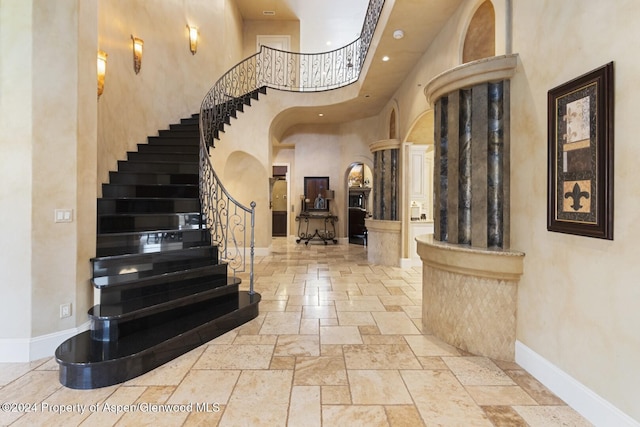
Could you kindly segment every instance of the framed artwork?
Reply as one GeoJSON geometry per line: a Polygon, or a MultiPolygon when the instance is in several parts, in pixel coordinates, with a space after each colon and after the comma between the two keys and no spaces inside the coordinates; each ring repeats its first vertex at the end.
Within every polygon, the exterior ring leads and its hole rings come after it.
{"type": "Polygon", "coordinates": [[[304,210],[308,212],[318,211],[319,212],[329,211],[329,203],[331,198],[327,191],[329,191],[329,177],[305,177],[304,179],[305,201],[304,210]]]}
{"type": "Polygon", "coordinates": [[[552,89],[548,93],[548,184],[547,229],[551,231],[613,240],[613,228],[614,94],[613,61],[599,68],[552,89]]]}

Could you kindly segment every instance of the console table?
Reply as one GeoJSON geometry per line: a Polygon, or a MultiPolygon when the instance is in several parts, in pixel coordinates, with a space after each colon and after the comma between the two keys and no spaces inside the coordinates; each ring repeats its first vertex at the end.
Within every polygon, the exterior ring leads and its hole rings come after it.
{"type": "Polygon", "coordinates": [[[312,239],[319,239],[326,245],[328,241],[332,241],[335,245],[337,243],[335,227],[335,222],[338,221],[338,217],[328,213],[311,213],[303,212],[294,219],[298,222],[298,238],[296,239],[296,243],[304,241],[306,246],[312,239]],[[323,229],[315,228],[314,232],[309,232],[309,224],[312,222],[321,222],[323,229]]]}

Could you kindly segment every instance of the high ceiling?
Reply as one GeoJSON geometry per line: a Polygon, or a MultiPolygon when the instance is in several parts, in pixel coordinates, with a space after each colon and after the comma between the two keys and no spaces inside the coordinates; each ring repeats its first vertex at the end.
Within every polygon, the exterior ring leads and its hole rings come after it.
{"type": "MultiPolygon", "coordinates": [[[[363,81],[358,96],[350,101],[330,106],[300,108],[292,109],[291,113],[282,118],[284,129],[293,124],[306,123],[339,123],[378,114],[402,82],[406,75],[410,72],[459,5],[462,0],[387,0],[384,8],[394,5],[378,44],[369,51],[369,55],[373,55],[371,65],[363,81]],[[398,29],[403,29],[405,36],[399,40],[394,39],[393,32],[398,29]],[[386,55],[390,57],[389,61],[383,62],[381,58],[386,55]],[[323,117],[319,117],[318,113],[323,113],[323,117]]],[[[348,33],[358,34],[362,26],[368,0],[324,0],[320,2],[309,0],[236,0],[244,19],[300,20],[301,36],[301,50],[305,50],[303,36],[306,26],[312,25],[323,30],[315,30],[313,34],[324,46],[324,50],[331,50],[354,40],[357,36],[348,38],[337,46],[326,47],[326,41],[332,39],[339,29],[348,33]],[[264,10],[275,11],[275,15],[263,15],[264,10]],[[316,4],[315,8],[300,6],[304,4],[316,4]],[[351,4],[352,9],[345,10],[345,4],[351,4]],[[320,14],[317,9],[320,4],[324,12],[320,14]],[[351,16],[347,21],[339,19],[344,16],[351,16]]]]}

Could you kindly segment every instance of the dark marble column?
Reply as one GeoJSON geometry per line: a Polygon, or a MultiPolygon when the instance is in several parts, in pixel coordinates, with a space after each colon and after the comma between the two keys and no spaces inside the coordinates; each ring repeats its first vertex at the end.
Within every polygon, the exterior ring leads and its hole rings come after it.
{"type": "Polygon", "coordinates": [[[375,143],[372,147],[374,158],[374,164],[373,177],[374,183],[372,191],[373,193],[373,219],[382,220],[390,220],[395,221],[399,219],[399,166],[400,157],[398,144],[396,140],[389,140],[395,142],[390,145],[383,143],[375,143]]]}
{"type": "Polygon", "coordinates": [[[470,87],[455,90],[438,98],[435,104],[435,169],[434,173],[435,193],[435,209],[434,236],[439,241],[485,248],[508,248],[509,242],[508,221],[509,161],[508,138],[509,114],[509,80],[476,84],[470,87]]]}

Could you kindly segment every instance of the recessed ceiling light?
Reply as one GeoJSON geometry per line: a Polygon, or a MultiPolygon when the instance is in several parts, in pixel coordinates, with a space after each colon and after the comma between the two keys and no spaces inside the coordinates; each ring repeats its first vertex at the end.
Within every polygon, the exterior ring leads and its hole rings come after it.
{"type": "Polygon", "coordinates": [[[393,34],[394,39],[398,39],[398,40],[403,38],[404,36],[404,31],[400,29],[398,29],[394,31],[393,34]]]}
{"type": "Polygon", "coordinates": [[[323,113],[319,113],[318,115],[319,117],[323,117],[325,115],[323,113]]]}
{"type": "Polygon", "coordinates": [[[332,44],[331,41],[327,41],[326,44],[328,46],[330,46],[332,44]]]}
{"type": "Polygon", "coordinates": [[[382,57],[382,61],[386,62],[389,61],[390,57],[389,59],[389,56],[386,56],[386,55],[382,57]]]}
{"type": "Polygon", "coordinates": [[[263,15],[272,16],[276,14],[276,12],[271,10],[264,10],[263,13],[263,15]]]}

